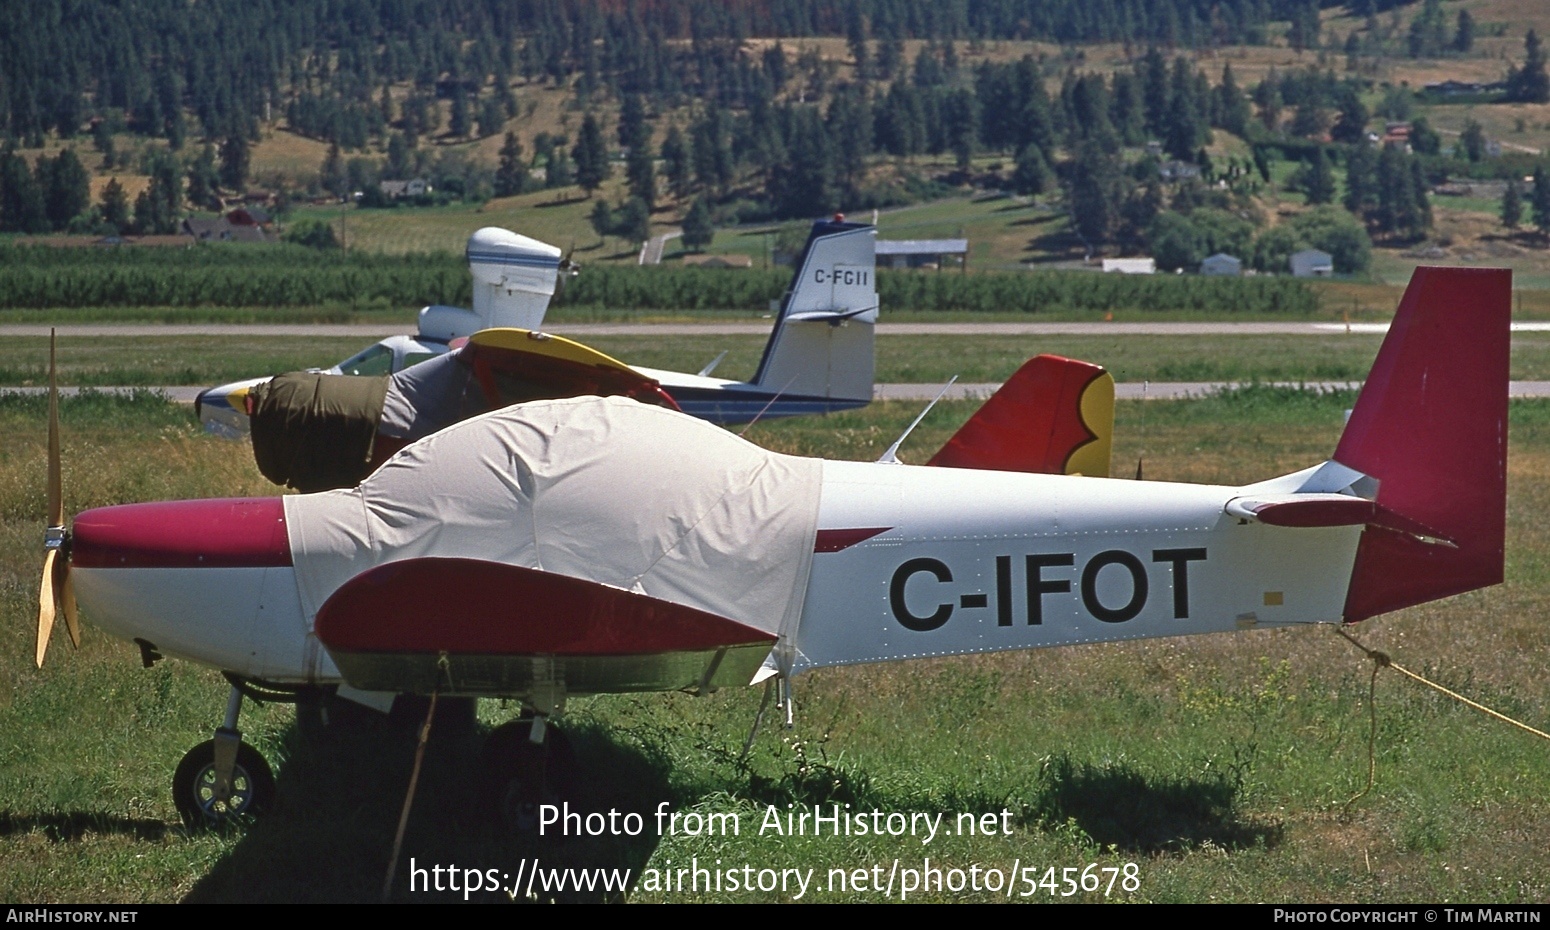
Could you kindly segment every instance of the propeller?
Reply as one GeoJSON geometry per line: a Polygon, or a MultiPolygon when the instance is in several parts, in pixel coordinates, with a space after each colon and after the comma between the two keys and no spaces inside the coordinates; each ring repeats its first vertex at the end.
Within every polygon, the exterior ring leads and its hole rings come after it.
{"type": "Polygon", "coordinates": [[[64,526],[64,516],[54,330],[50,332],[47,492],[48,500],[48,524],[45,534],[45,556],[40,591],[36,659],[38,667],[42,668],[48,644],[57,616],[63,613],[67,632],[73,646],[78,647],[80,642],[79,624],[73,586],[69,576],[69,535],[64,526]]]}
{"type": "Polygon", "coordinates": [[[581,265],[573,259],[576,247],[573,239],[568,251],[563,255],[558,267],[559,277],[557,283],[561,292],[568,280],[580,274],[581,265]]]}

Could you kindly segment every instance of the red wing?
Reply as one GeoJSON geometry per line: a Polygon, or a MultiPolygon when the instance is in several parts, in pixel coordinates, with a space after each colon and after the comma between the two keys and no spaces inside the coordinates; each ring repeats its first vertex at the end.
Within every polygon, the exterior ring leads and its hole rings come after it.
{"type": "Polygon", "coordinates": [[[349,683],[362,689],[480,694],[520,694],[546,673],[560,678],[569,693],[648,691],[747,683],[777,638],[773,634],[698,609],[585,580],[521,567],[472,559],[424,558],[389,563],[359,574],[336,591],[319,610],[315,630],[349,683]]]}

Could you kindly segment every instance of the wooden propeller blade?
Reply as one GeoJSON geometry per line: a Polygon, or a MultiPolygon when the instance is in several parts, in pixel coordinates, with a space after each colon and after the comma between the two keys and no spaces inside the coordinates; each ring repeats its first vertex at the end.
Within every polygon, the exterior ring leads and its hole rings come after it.
{"type": "Polygon", "coordinates": [[[48,424],[48,468],[47,475],[48,513],[48,525],[52,527],[63,527],[64,519],[62,492],[62,473],[58,409],[57,375],[55,359],[54,330],[51,329],[50,342],[48,424]]]}
{"type": "Polygon", "coordinates": [[[42,667],[56,616],[55,567],[58,555],[58,550],[50,550],[46,553],[39,599],[39,615],[35,658],[38,668],[42,667]]]}

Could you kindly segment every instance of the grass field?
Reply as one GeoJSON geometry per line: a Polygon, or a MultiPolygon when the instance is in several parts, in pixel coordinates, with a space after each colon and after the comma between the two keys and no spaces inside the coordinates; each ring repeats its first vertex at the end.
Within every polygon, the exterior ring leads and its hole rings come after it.
{"type": "MultiPolygon", "coordinates": [[[[886,900],[881,892],[827,886],[835,870],[939,867],[1019,870],[1012,891],[919,891],[912,900],[1152,901],[1537,902],[1548,896],[1546,744],[1387,673],[1377,679],[1376,787],[1354,803],[1367,778],[1369,662],[1327,629],[1306,628],[827,670],[798,679],[795,729],[766,724],[746,761],[739,754],[758,705],[758,691],[575,700],[565,724],[581,766],[570,797],[575,810],[642,814],[641,836],[542,838],[496,831],[470,784],[477,744],[466,731],[438,731],[422,775],[394,891],[395,900],[460,901],[461,892],[409,891],[408,861],[514,873],[536,858],[543,866],[630,868],[629,894],[534,894],[541,899],[792,900],[796,892],[662,891],[660,871],[691,867],[815,870],[822,881],[800,900],[886,900]],[[767,815],[818,804],[864,812],[990,815],[994,836],[760,836],[767,815]],[[739,836],[657,832],[653,816],[663,802],[668,813],[737,816],[739,836]],[[1136,881],[1063,897],[1059,870],[1094,865],[1124,875],[1136,881]]],[[[142,671],[136,650],[89,627],[79,654],[57,638],[45,670],[31,667],[32,620],[42,503],[42,402],[1,399],[0,591],[5,616],[0,683],[0,901],[373,901],[378,895],[413,753],[404,727],[366,723],[319,741],[299,734],[288,707],[247,707],[244,736],[272,759],[279,775],[280,808],[252,825],[218,834],[190,833],[178,826],[166,789],[175,760],[217,724],[226,688],[216,675],[171,660],[142,671]]],[[[1550,539],[1538,517],[1550,499],[1550,407],[1513,406],[1507,584],[1363,623],[1356,634],[1405,665],[1542,728],[1550,719],[1550,686],[1538,670],[1550,642],[1544,623],[1550,539]]],[[[1238,483],[1303,466],[1327,456],[1351,398],[1259,389],[1208,401],[1120,405],[1116,457],[1120,472],[1144,453],[1148,478],[1238,483]]],[[[199,436],[183,410],[156,402],[85,399],[63,404],[68,509],[128,500],[269,492],[243,446],[199,436]]],[[[918,409],[882,403],[854,414],[755,426],[748,438],[783,451],[874,459],[918,409]]],[[[907,444],[903,457],[919,462],[973,406],[942,404],[907,444]]],[[[481,729],[513,713],[496,702],[482,703],[481,729]]]]}
{"type": "MultiPolygon", "coordinates": [[[[1330,333],[1325,335],[1201,336],[879,336],[877,344],[876,380],[883,383],[942,383],[955,375],[964,382],[1002,381],[1030,356],[1047,353],[1089,360],[1105,366],[1120,381],[1234,381],[1361,380],[1370,366],[1381,337],[1373,334],[1330,333]]],[[[150,386],[209,385],[279,372],[331,365],[369,344],[363,337],[266,337],[260,345],[247,338],[219,336],[173,336],[165,337],[94,337],[61,343],[58,358],[61,384],[76,386],[150,386]]],[[[727,352],[713,374],[733,380],[752,378],[767,339],[762,335],[704,336],[647,336],[602,336],[586,339],[588,344],[627,363],[649,368],[695,372],[723,351],[727,352]]],[[[47,340],[18,336],[0,345],[0,385],[34,385],[46,383],[47,340]]],[[[1550,380],[1550,333],[1518,333],[1513,340],[1512,377],[1517,380],[1550,380]]]]}

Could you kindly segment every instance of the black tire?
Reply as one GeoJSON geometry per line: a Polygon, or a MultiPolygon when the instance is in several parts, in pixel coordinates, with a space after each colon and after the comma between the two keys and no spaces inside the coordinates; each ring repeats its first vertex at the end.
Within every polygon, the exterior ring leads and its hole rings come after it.
{"type": "Polygon", "coordinates": [[[486,738],[481,754],[486,800],[500,821],[508,830],[525,833],[537,829],[538,805],[564,800],[563,795],[574,788],[576,771],[574,751],[566,734],[552,724],[547,725],[544,744],[536,745],[529,740],[533,718],[523,717],[496,727],[486,738]]]}
{"type": "Polygon", "coordinates": [[[245,743],[239,744],[233,778],[233,794],[228,805],[216,804],[213,798],[215,754],[215,741],[209,740],[194,747],[181,760],[174,774],[172,787],[174,803],[186,826],[193,828],[224,826],[244,818],[258,815],[273,804],[276,792],[275,780],[270,766],[258,751],[245,743]]]}

